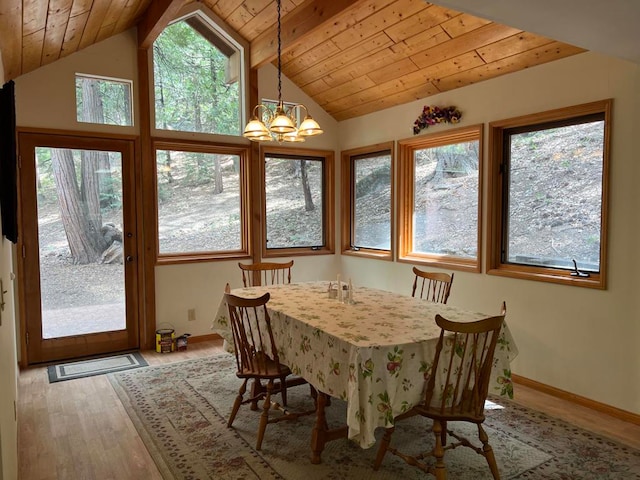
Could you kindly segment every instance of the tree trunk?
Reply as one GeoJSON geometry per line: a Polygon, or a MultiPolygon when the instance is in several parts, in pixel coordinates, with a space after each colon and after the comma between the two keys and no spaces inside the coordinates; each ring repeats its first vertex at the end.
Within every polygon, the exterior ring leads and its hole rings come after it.
{"type": "MultiPolygon", "coordinates": [[[[165,167],[164,174],[168,184],[172,184],[174,180],[171,172],[172,164],[171,154],[170,150],[165,150],[165,161],[164,163],[165,167]]],[[[162,80],[162,76],[158,76],[159,89],[160,95],[160,103],[162,107],[162,111],[164,112],[165,105],[163,84],[162,80]]],[[[168,127],[166,119],[166,115],[162,114],[162,121],[163,129],[168,130],[168,127]]]]}
{"type": "Polygon", "coordinates": [[[100,204],[102,208],[112,208],[114,205],[114,201],[116,197],[116,192],[114,188],[113,180],[110,168],[109,154],[106,152],[96,152],[98,160],[98,171],[97,169],[100,204]]]}
{"type": "Polygon", "coordinates": [[[102,219],[100,201],[100,189],[98,177],[99,156],[101,152],[83,150],[81,153],[81,181],[80,198],[85,207],[87,216],[87,220],[91,225],[91,230],[99,232],[102,226],[102,219]]]}
{"type": "MultiPolygon", "coordinates": [[[[208,177],[208,170],[206,167],[204,159],[205,156],[201,153],[195,153],[196,163],[196,169],[195,182],[197,185],[211,181],[208,177]]],[[[200,101],[198,95],[194,94],[193,100],[194,104],[194,126],[196,132],[203,132],[202,123],[200,101]]]]}
{"type": "MultiPolygon", "coordinates": [[[[115,194],[111,174],[108,153],[95,151],[82,151],[82,180],[81,191],[83,200],[87,203],[89,213],[94,222],[99,220],[98,231],[101,226],[100,206],[107,207],[111,206],[115,194]],[[104,194],[104,200],[100,199],[100,192],[104,194]]],[[[98,124],[104,124],[104,108],[99,89],[99,81],[82,81],[83,115],[85,121],[98,124]]]]}
{"type": "Polygon", "coordinates": [[[97,232],[87,217],[85,208],[80,199],[80,192],[77,181],[73,157],[70,149],[52,149],[52,167],[60,209],[61,218],[73,260],[77,264],[85,264],[95,262],[100,256],[104,248],[104,240],[99,229],[97,232]]]}
{"type": "Polygon", "coordinates": [[[171,151],[166,149],[165,154],[165,169],[164,174],[168,184],[170,184],[174,182],[174,181],[171,170],[172,166],[171,151]]]}
{"type": "Polygon", "coordinates": [[[214,153],[214,189],[213,193],[218,194],[222,193],[224,189],[223,186],[223,182],[221,170],[221,166],[220,155],[214,153]]]}
{"type": "Polygon", "coordinates": [[[305,211],[313,211],[315,208],[312,197],[311,190],[309,184],[307,172],[307,164],[306,160],[300,160],[300,171],[305,201],[305,211]]]}

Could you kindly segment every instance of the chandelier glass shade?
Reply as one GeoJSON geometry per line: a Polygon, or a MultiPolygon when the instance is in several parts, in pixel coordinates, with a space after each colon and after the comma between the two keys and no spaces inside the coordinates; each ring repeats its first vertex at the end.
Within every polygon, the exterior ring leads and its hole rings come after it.
{"type": "Polygon", "coordinates": [[[302,104],[285,105],[282,100],[281,83],[281,0],[277,0],[277,12],[278,18],[277,29],[278,51],[277,55],[278,61],[278,103],[275,109],[261,103],[255,106],[250,120],[245,127],[243,136],[251,141],[266,142],[275,140],[279,142],[304,142],[306,137],[324,133],[320,126],[310,115],[306,107],[302,104]],[[299,123],[303,109],[305,114],[304,119],[299,123]]]}

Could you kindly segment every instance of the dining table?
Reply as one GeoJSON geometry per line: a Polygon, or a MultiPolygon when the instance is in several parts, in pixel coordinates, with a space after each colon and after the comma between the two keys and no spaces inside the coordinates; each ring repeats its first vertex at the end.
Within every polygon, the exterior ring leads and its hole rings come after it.
{"type": "MultiPolygon", "coordinates": [[[[393,292],[361,286],[352,287],[350,296],[332,294],[328,280],[232,289],[231,294],[253,299],[269,292],[270,296],[267,307],[281,363],[286,364],[294,374],[303,378],[318,391],[316,420],[311,439],[311,463],[320,463],[322,450],[327,442],[345,436],[363,448],[372,447],[376,442],[375,429],[393,425],[394,418],[423,400],[427,377],[441,331],[434,321],[437,314],[456,322],[471,322],[500,314],[498,304],[495,312],[477,312],[393,292]],[[324,406],[330,401],[329,396],[346,401],[346,423],[339,428],[327,429],[324,406]]],[[[495,351],[489,394],[513,398],[510,363],[519,353],[505,320],[495,351]]],[[[222,336],[229,347],[233,349],[233,338],[230,330],[228,310],[223,298],[212,322],[212,330],[222,336]]]]}

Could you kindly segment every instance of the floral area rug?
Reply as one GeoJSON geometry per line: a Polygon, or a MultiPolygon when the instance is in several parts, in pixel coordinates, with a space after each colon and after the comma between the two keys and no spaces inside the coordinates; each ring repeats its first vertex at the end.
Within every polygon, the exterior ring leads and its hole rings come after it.
{"type": "MultiPolygon", "coordinates": [[[[252,479],[319,480],[357,479],[378,480],[425,478],[425,474],[388,453],[379,471],[373,471],[372,467],[377,448],[363,449],[345,438],[331,442],[324,449],[321,465],[310,464],[310,440],[315,416],[302,417],[295,422],[281,422],[268,425],[261,451],[254,450],[260,412],[242,406],[231,430],[225,425],[241,381],[235,376],[235,361],[232,355],[224,355],[110,374],[109,378],[164,478],[192,480],[252,479]]],[[[494,399],[488,405],[485,424],[503,479],[614,480],[640,479],[640,452],[553,418],[502,399],[494,399]]],[[[461,447],[447,453],[445,459],[451,479],[462,480],[492,479],[485,459],[468,449],[461,447]]],[[[430,449],[433,434],[425,432],[429,425],[425,419],[414,418],[397,425],[391,444],[413,451],[430,449]]],[[[290,409],[309,409],[312,405],[308,385],[290,388],[288,401],[290,409]]],[[[333,398],[328,411],[329,426],[341,426],[345,417],[345,404],[333,398]]],[[[475,426],[451,424],[458,430],[475,433],[475,426]]]]}

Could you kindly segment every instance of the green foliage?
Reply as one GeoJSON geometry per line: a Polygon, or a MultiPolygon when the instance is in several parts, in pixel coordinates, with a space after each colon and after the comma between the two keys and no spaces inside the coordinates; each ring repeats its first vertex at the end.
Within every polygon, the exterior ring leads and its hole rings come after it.
{"type": "Polygon", "coordinates": [[[213,175],[213,168],[215,159],[215,155],[193,152],[185,154],[185,160],[184,164],[186,173],[185,180],[187,185],[196,185],[205,184],[211,182],[213,175]]]}
{"type": "Polygon", "coordinates": [[[172,190],[168,183],[164,182],[160,183],[159,181],[158,186],[158,203],[163,203],[170,199],[172,190]]]}
{"type": "Polygon", "coordinates": [[[229,59],[185,22],[181,21],[166,28],[154,43],[155,109],[157,128],[173,130],[236,135],[240,135],[240,102],[238,82],[231,84],[225,84],[225,72],[229,59]]]}
{"type": "Polygon", "coordinates": [[[122,191],[121,178],[110,175],[104,177],[101,182],[101,189],[99,193],[100,197],[100,205],[106,205],[109,207],[101,209],[103,213],[113,209],[118,210],[122,208],[122,191]]]}

